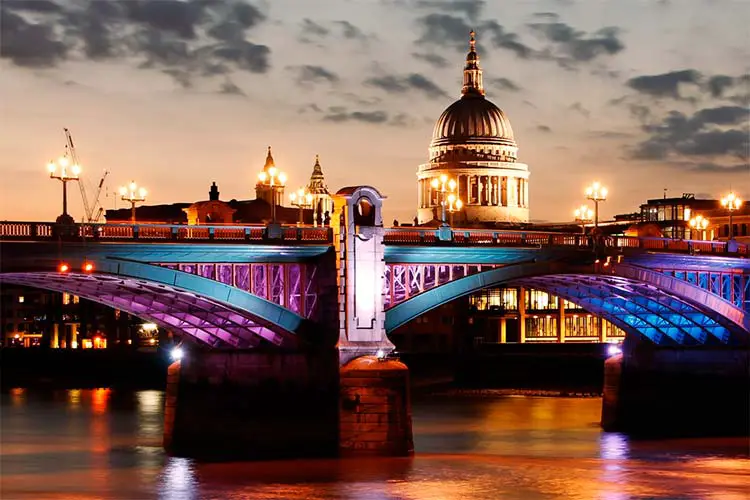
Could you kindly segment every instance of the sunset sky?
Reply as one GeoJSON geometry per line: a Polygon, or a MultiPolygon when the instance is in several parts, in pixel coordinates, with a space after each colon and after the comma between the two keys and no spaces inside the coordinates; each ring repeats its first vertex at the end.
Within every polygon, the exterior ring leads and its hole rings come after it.
{"type": "MultiPolygon", "coordinates": [[[[603,216],[633,211],[648,198],[694,193],[701,197],[718,197],[732,188],[746,199],[750,192],[750,0],[542,0],[538,1],[414,0],[232,0],[160,1],[3,0],[1,4],[0,114],[0,220],[53,220],[60,212],[60,185],[47,178],[45,163],[64,152],[63,126],[72,132],[90,189],[107,168],[109,196],[101,195],[105,208],[115,208],[115,190],[132,179],[149,190],[149,204],[207,200],[210,182],[217,181],[223,200],[254,198],[254,186],[269,144],[293,188],[307,183],[318,153],[331,192],[347,185],[371,184],[387,195],[386,220],[411,221],[416,211],[416,167],[426,161],[434,121],[460,94],[461,71],[470,29],[475,28],[488,97],[509,116],[519,147],[519,161],[529,164],[532,220],[570,221],[588,183],[599,179],[612,193],[602,208],[603,216]]],[[[73,216],[80,220],[82,211],[77,185],[69,194],[73,216]]]]}

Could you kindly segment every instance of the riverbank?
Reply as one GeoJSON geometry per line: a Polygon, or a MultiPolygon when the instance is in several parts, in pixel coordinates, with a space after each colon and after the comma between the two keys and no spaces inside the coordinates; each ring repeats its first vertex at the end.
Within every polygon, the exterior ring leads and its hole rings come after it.
{"type": "MultiPolygon", "coordinates": [[[[567,396],[602,395],[604,354],[599,344],[563,345],[508,344],[488,346],[464,354],[442,353],[399,353],[400,359],[409,367],[411,387],[414,394],[452,392],[456,394],[567,396]]],[[[80,389],[95,388],[164,390],[166,386],[167,368],[170,364],[169,353],[164,351],[115,350],[6,349],[0,350],[0,389],[6,390],[17,387],[59,389],[80,389]]]]}

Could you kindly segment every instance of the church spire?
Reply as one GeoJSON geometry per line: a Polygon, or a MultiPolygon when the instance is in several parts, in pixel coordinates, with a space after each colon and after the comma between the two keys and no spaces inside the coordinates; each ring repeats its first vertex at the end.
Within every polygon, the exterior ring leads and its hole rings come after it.
{"type": "Polygon", "coordinates": [[[270,167],[275,167],[275,163],[271,152],[271,146],[268,146],[267,159],[266,157],[265,164],[263,170],[267,172],[270,167]]]}
{"type": "Polygon", "coordinates": [[[475,33],[472,29],[470,33],[469,47],[469,51],[466,57],[466,63],[464,69],[464,74],[463,85],[461,93],[465,96],[484,96],[485,92],[483,87],[482,72],[479,62],[479,56],[476,51],[476,46],[475,33]]]}
{"type": "Polygon", "coordinates": [[[328,192],[321,166],[320,164],[319,155],[316,155],[315,162],[308,187],[308,192],[315,194],[327,194],[328,192]]]}

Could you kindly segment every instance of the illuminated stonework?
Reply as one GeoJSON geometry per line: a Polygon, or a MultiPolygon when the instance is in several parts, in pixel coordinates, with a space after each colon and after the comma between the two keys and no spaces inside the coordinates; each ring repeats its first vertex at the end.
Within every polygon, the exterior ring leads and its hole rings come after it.
{"type": "Polygon", "coordinates": [[[454,222],[527,222],[529,218],[528,189],[529,170],[527,165],[516,161],[518,149],[509,120],[501,110],[486,98],[482,80],[482,72],[475,46],[474,32],[471,32],[470,49],[466,59],[462,97],[451,105],[442,113],[435,126],[429,152],[429,162],[418,166],[418,223],[426,223],[440,216],[440,195],[431,185],[432,180],[444,174],[456,180],[458,197],[464,204],[461,212],[454,215],[454,222]]]}

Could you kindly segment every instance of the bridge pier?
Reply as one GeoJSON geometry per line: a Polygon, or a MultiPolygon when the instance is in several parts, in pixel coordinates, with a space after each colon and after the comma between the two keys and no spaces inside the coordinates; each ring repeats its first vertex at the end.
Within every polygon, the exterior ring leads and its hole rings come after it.
{"type": "Polygon", "coordinates": [[[340,382],[341,391],[340,426],[340,452],[342,456],[407,456],[413,454],[413,443],[410,398],[408,368],[400,361],[384,359],[373,356],[362,356],[351,361],[342,367],[340,382]]]}
{"type": "Polygon", "coordinates": [[[622,432],[635,436],[648,437],[733,436],[750,435],[750,350],[745,346],[660,346],[627,337],[623,354],[606,360],[602,420],[602,426],[605,431],[622,432]]]}
{"type": "Polygon", "coordinates": [[[348,456],[406,456],[413,452],[408,370],[401,362],[364,355],[339,368],[339,353],[335,348],[322,351],[300,352],[262,352],[254,350],[214,351],[193,351],[169,367],[164,419],[164,447],[170,454],[206,460],[277,459],[348,456]]]}
{"type": "Polygon", "coordinates": [[[164,430],[164,446],[171,454],[209,460],[270,459],[337,456],[338,451],[339,364],[337,351],[332,348],[315,352],[265,352],[254,350],[216,351],[192,351],[169,367],[164,430]]]}

